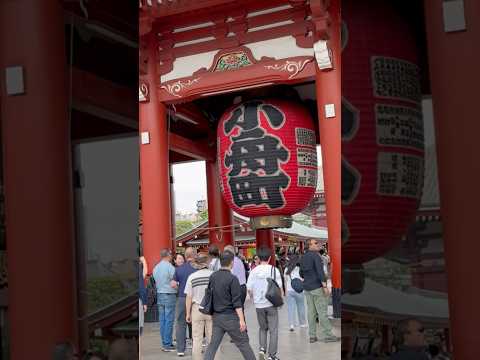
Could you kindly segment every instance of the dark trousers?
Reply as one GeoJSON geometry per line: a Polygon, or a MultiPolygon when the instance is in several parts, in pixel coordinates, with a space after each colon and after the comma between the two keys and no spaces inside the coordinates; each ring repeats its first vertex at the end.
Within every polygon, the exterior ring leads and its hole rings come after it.
{"type": "Polygon", "coordinates": [[[213,360],[226,332],[231,337],[232,341],[237,347],[245,360],[256,360],[255,355],[249,343],[249,338],[247,332],[240,332],[239,319],[236,314],[221,314],[215,313],[213,316],[213,324],[212,337],[205,354],[204,360],[213,360]]]}
{"type": "Polygon", "coordinates": [[[187,331],[186,314],[186,297],[178,297],[177,309],[176,330],[176,342],[177,352],[185,352],[186,346],[186,335],[187,331]]]}
{"type": "Polygon", "coordinates": [[[240,285],[240,292],[242,296],[242,306],[246,305],[245,304],[245,300],[247,297],[247,285],[243,284],[244,285],[240,285]]]}
{"type": "Polygon", "coordinates": [[[244,305],[246,300],[247,292],[247,288],[245,284],[240,286],[241,292],[241,296],[242,308],[244,311],[244,305]]]}

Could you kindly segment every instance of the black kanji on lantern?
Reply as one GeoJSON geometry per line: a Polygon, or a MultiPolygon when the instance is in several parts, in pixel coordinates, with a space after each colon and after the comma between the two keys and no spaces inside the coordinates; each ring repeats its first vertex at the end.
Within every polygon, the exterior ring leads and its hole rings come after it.
{"type": "Polygon", "coordinates": [[[240,176],[230,177],[229,183],[232,193],[233,202],[240,207],[247,205],[257,205],[266,204],[273,209],[282,207],[284,204],[284,199],[280,190],[287,187],[290,180],[288,176],[281,171],[278,175],[270,176],[260,176],[254,173],[244,176],[240,176]]]}
{"type": "Polygon", "coordinates": [[[281,128],[285,121],[285,116],[283,112],[275,106],[258,101],[249,101],[232,111],[232,116],[224,124],[225,134],[229,134],[236,126],[240,127],[243,131],[251,130],[256,128],[260,125],[260,121],[258,115],[260,111],[264,112],[269,123],[274,128],[281,128]]]}
{"type": "Polygon", "coordinates": [[[283,162],[288,161],[289,153],[282,145],[280,140],[274,136],[264,135],[265,132],[261,129],[257,129],[262,131],[260,136],[256,138],[237,140],[238,138],[233,137],[233,143],[230,149],[232,155],[225,156],[225,165],[232,168],[228,175],[231,176],[236,176],[240,174],[243,168],[255,172],[262,169],[266,175],[271,175],[275,173],[279,170],[279,160],[283,162]]]}
{"type": "Polygon", "coordinates": [[[261,125],[259,115],[262,111],[271,127],[277,129],[282,127],[285,121],[285,114],[275,106],[258,101],[250,101],[233,110],[230,118],[224,122],[224,131],[226,135],[230,134],[237,126],[240,130],[236,136],[231,136],[232,144],[229,150],[229,154],[225,156],[224,163],[230,170],[227,176],[234,203],[239,207],[265,204],[272,209],[280,208],[285,205],[282,190],[288,187],[290,179],[280,168],[279,162],[286,162],[289,157],[289,153],[278,137],[268,134],[261,125]]]}

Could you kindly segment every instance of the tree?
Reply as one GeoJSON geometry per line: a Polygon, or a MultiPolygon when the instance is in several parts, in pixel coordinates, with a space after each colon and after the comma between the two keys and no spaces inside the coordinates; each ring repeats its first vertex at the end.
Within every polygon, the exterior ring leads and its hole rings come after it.
{"type": "Polygon", "coordinates": [[[194,225],[191,221],[185,220],[177,220],[175,226],[176,224],[176,232],[177,236],[186,232],[190,230],[194,227],[194,225]]]}
{"type": "Polygon", "coordinates": [[[199,221],[202,222],[206,220],[208,220],[208,210],[205,210],[198,213],[199,219],[199,221]]]}

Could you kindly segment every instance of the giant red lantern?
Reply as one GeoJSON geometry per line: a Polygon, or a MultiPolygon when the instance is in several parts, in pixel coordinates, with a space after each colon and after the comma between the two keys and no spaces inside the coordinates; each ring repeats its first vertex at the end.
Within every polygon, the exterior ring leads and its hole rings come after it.
{"type": "Polygon", "coordinates": [[[217,132],[218,150],[218,160],[221,176],[222,192],[226,201],[235,212],[253,219],[253,224],[255,228],[283,226],[289,226],[291,215],[301,211],[311,199],[315,192],[317,179],[316,137],[313,122],[309,113],[301,104],[289,101],[276,99],[252,100],[229,108],[220,119],[217,132]]]}
{"type": "Polygon", "coordinates": [[[421,112],[421,89],[415,35],[412,27],[392,2],[381,0],[347,1],[342,8],[344,45],[342,56],[342,190],[342,212],[343,216],[342,237],[342,260],[344,264],[359,264],[384,254],[399,241],[413,219],[422,193],[424,160],[423,135],[423,122],[421,112]]]}

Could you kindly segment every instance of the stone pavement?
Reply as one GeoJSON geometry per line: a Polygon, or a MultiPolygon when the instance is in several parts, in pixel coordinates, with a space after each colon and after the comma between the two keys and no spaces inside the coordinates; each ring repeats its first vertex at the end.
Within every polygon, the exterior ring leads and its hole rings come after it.
{"type": "MultiPolygon", "coordinates": [[[[326,344],[319,342],[310,344],[308,340],[308,329],[304,328],[296,328],[294,332],[289,331],[287,316],[287,306],[285,305],[280,310],[279,333],[279,348],[278,357],[282,360],[340,360],[340,353],[341,349],[340,342],[326,344]]],[[[161,351],[159,330],[158,323],[145,323],[144,334],[141,340],[141,359],[145,360],[182,359],[177,357],[176,352],[166,353],[161,351]]],[[[254,307],[252,301],[247,299],[246,306],[246,318],[250,339],[250,344],[256,353],[258,349],[258,324],[254,307]]],[[[228,335],[226,335],[216,357],[216,360],[242,360],[242,356],[234,344],[230,343],[228,335]]],[[[340,320],[333,320],[335,334],[340,337],[340,320]]],[[[183,359],[191,359],[190,350],[187,350],[186,356],[183,359]]]]}

